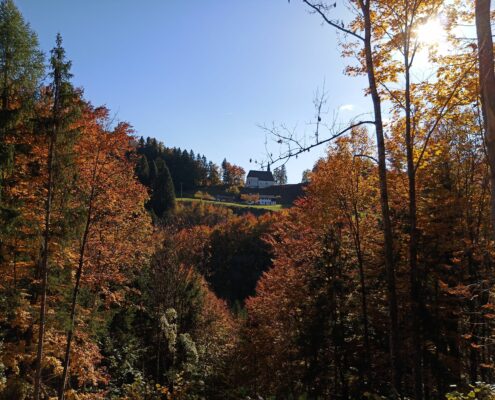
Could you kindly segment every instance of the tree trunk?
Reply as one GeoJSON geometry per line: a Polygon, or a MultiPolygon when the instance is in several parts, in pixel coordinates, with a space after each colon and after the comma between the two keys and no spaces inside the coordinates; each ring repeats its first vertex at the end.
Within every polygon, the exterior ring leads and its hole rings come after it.
{"type": "Polygon", "coordinates": [[[480,90],[485,133],[485,138],[488,160],[490,167],[491,199],[491,212],[492,228],[495,235],[495,83],[494,60],[493,45],[490,12],[490,0],[476,0],[475,5],[476,26],[478,42],[479,74],[480,90]]]}
{"type": "Polygon", "coordinates": [[[413,351],[414,387],[415,400],[423,400],[422,358],[421,329],[422,322],[421,319],[421,293],[417,262],[418,244],[417,213],[416,174],[414,159],[414,146],[412,132],[411,111],[410,56],[409,40],[410,28],[407,25],[404,46],[405,86],[405,138],[407,165],[408,187],[408,206],[409,236],[408,251],[410,278],[410,292],[412,317],[413,351]]]}
{"type": "Polygon", "coordinates": [[[53,125],[49,140],[49,145],[47,167],[48,176],[47,189],[47,195],[45,209],[44,244],[41,267],[41,279],[42,279],[40,292],[41,296],[39,329],[37,350],[35,379],[34,392],[34,400],[39,400],[40,397],[41,385],[42,360],[44,347],[44,337],[46,321],[46,303],[48,279],[48,260],[49,256],[51,212],[53,196],[54,176],[54,161],[56,144],[59,128],[60,89],[61,81],[61,75],[60,71],[55,70],[54,79],[54,86],[53,125]]]}
{"type": "Polygon", "coordinates": [[[40,291],[41,298],[40,311],[40,315],[37,350],[36,367],[34,395],[34,400],[39,400],[41,385],[41,381],[42,361],[44,345],[44,336],[46,321],[46,300],[47,290],[48,268],[48,263],[50,239],[50,226],[53,191],[53,163],[57,130],[56,124],[49,138],[49,149],[47,166],[48,174],[48,190],[45,207],[44,245],[41,267],[41,279],[42,279],[40,291]]]}
{"type": "Polygon", "coordinates": [[[74,287],[71,306],[70,326],[67,333],[66,346],[62,379],[58,394],[58,399],[63,400],[65,391],[70,363],[70,356],[72,339],[74,334],[77,301],[84,264],[84,257],[88,238],[91,227],[93,212],[93,203],[96,191],[97,173],[99,160],[100,148],[98,149],[92,174],[92,185],[87,207],[88,209],[85,227],[82,238],[75,284],[74,287]]]}
{"type": "Polygon", "coordinates": [[[91,224],[92,204],[94,192],[94,188],[91,194],[87,218],[79,255],[78,268],[76,274],[76,280],[73,292],[71,307],[70,322],[70,326],[67,334],[65,355],[64,362],[64,366],[61,385],[59,389],[58,398],[59,400],[63,400],[70,362],[70,357],[71,345],[75,327],[75,321],[77,300],[84,263],[84,258],[87,241],[91,224]]]}
{"type": "MultiPolygon", "coordinates": [[[[353,202],[353,211],[355,222],[354,231],[355,229],[354,235],[355,249],[358,263],[361,297],[361,310],[362,314],[364,335],[363,338],[364,353],[365,373],[364,373],[366,382],[364,386],[367,387],[371,384],[370,379],[370,352],[369,327],[366,280],[364,269],[364,260],[361,243],[360,226],[360,218],[356,202],[353,202]]],[[[351,222],[351,228],[352,226],[352,219],[351,222]]]]}
{"type": "Polygon", "coordinates": [[[367,74],[369,82],[369,87],[373,103],[377,145],[380,192],[380,198],[384,239],[385,264],[387,279],[387,294],[389,306],[389,323],[390,327],[389,344],[389,352],[391,371],[391,381],[392,389],[396,398],[400,393],[401,379],[402,370],[400,358],[398,354],[399,348],[398,309],[397,302],[393,248],[393,239],[388,196],[386,155],[381,106],[381,100],[377,89],[371,43],[372,33],[370,6],[370,0],[360,0],[359,3],[363,14],[365,34],[364,47],[365,53],[367,74]]]}

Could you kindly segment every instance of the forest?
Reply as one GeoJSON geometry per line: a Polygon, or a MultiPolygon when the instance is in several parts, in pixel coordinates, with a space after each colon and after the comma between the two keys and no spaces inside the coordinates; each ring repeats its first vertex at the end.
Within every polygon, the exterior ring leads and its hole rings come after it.
{"type": "MultiPolygon", "coordinates": [[[[265,129],[281,149],[267,161],[285,174],[285,163],[315,147],[324,147],[325,155],[304,172],[305,192],[292,206],[279,211],[237,215],[231,209],[206,202],[177,202],[183,191],[219,186],[235,192],[243,183],[245,169],[224,159],[220,166],[198,153],[166,145],[153,138],[143,139],[130,123],[116,121],[108,107],[94,105],[73,82],[70,54],[59,33],[49,54],[41,52],[38,37],[12,0],[0,1],[0,400],[83,400],[112,399],[143,400],[203,399],[207,400],[434,399],[495,399],[495,76],[492,25],[495,17],[490,0],[377,0],[299,1],[318,23],[337,35],[329,45],[339,46],[349,76],[367,79],[363,93],[373,112],[338,128],[327,121],[325,91],[316,92],[312,141],[301,141],[278,125],[265,129]],[[419,34],[426,24],[439,24],[439,15],[445,28],[445,44],[419,34]],[[419,57],[426,57],[433,74],[418,74],[419,57]],[[351,10],[349,20],[334,19],[333,14],[341,6],[351,10]],[[458,26],[468,26],[468,35],[458,35],[458,26]]],[[[294,6],[280,0],[280,7],[294,6]]]]}

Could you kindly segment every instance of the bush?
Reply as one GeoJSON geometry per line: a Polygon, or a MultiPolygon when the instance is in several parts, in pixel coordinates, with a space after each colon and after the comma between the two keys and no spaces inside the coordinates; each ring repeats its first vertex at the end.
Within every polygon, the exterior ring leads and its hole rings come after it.
{"type": "Polygon", "coordinates": [[[207,192],[198,191],[194,194],[194,198],[204,200],[211,200],[211,201],[215,200],[215,198],[207,192]]]}
{"type": "Polygon", "coordinates": [[[474,385],[470,385],[470,386],[467,392],[463,393],[456,391],[450,393],[446,395],[446,400],[467,400],[472,399],[487,400],[491,400],[495,399],[495,385],[490,385],[482,382],[478,382],[474,385]]]}
{"type": "Polygon", "coordinates": [[[238,187],[236,186],[231,186],[225,191],[228,193],[232,195],[238,196],[240,193],[240,191],[238,187]]]}

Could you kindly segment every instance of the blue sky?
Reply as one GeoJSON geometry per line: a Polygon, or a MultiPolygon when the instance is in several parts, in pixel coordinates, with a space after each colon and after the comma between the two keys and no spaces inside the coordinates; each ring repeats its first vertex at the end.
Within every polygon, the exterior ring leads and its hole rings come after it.
{"type": "MultiPolygon", "coordinates": [[[[315,90],[325,81],[329,99],[328,106],[330,117],[340,109],[339,118],[344,121],[369,109],[369,100],[363,97],[364,78],[345,77],[343,71],[347,61],[341,59],[335,32],[322,24],[317,15],[310,15],[299,0],[293,0],[290,4],[285,0],[147,0],[139,2],[132,0],[16,0],[16,4],[38,35],[42,49],[47,53],[52,46],[57,32],[62,33],[68,57],[73,61],[74,82],[85,89],[85,95],[94,105],[107,105],[119,120],[130,121],[139,135],[155,137],[170,146],[192,149],[219,164],[224,157],[248,170],[256,168],[249,159],[265,159],[265,134],[257,125],[281,123],[310,134],[312,129],[308,124],[314,114],[312,102],[315,90]]],[[[311,168],[315,160],[324,153],[322,148],[287,163],[289,182],[299,182],[304,169],[311,168]]],[[[270,149],[275,155],[278,149],[274,144],[270,149]]],[[[335,16],[346,11],[337,9],[335,16]]]]}

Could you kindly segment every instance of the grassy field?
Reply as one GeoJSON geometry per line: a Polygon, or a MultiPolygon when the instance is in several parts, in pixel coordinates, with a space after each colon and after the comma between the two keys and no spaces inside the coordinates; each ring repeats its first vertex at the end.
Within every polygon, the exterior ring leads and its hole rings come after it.
{"type": "Polygon", "coordinates": [[[283,209],[283,207],[281,204],[271,205],[250,205],[238,203],[226,202],[208,200],[204,200],[192,198],[177,198],[176,200],[180,202],[201,202],[213,204],[221,206],[229,207],[244,208],[260,209],[272,211],[279,211],[283,209]]]}

